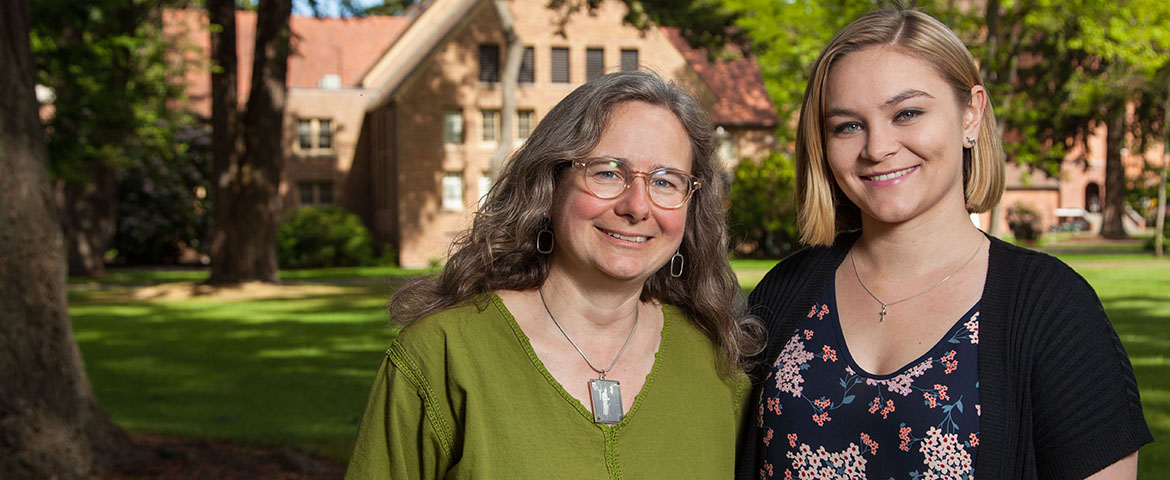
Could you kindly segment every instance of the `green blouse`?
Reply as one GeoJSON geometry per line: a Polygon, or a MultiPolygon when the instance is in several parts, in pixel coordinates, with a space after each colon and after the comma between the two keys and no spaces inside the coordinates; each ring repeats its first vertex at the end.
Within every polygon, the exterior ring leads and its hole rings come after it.
{"type": "Polygon", "coordinates": [[[376,378],[360,426],[346,479],[523,478],[621,479],[666,478],[729,478],[733,475],[738,434],[750,389],[748,378],[740,374],[730,379],[718,373],[716,347],[677,307],[665,306],[661,344],[649,376],[625,418],[616,425],[595,424],[590,411],[564,390],[539,360],[525,334],[497,296],[487,295],[478,302],[432,315],[404,329],[388,350],[376,378]]]}

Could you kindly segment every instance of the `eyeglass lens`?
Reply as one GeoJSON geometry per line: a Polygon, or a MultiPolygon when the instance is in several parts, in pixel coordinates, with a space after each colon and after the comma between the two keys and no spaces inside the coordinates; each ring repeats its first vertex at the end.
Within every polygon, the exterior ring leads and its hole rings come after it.
{"type": "Polygon", "coordinates": [[[604,199],[616,198],[624,192],[636,176],[644,176],[649,197],[657,205],[663,208],[675,208],[682,205],[688,198],[691,192],[692,182],[688,176],[668,169],[659,169],[648,173],[632,171],[627,164],[615,159],[593,159],[586,162],[585,172],[586,185],[593,194],[604,199]]]}

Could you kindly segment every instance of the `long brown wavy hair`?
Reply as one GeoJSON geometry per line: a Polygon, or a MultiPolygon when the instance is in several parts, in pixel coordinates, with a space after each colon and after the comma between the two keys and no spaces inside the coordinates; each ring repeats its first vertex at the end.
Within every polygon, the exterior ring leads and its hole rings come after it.
{"type": "Polygon", "coordinates": [[[727,366],[737,365],[759,350],[758,320],[743,316],[743,293],[727,260],[728,244],[724,212],[722,169],[714,156],[713,128],[704,109],[688,92],[650,72],[621,72],[599,76],[576,89],[553,108],[506,163],[469,228],[457,235],[442,273],[410,281],[395,292],[388,305],[393,322],[406,326],[428,315],[471,301],[486,292],[500,290],[529,290],[541,286],[547,278],[551,256],[537,252],[535,240],[554,201],[557,185],[571,160],[584,158],[597,145],[612,110],[623,102],[640,101],[670,110],[683,124],[691,143],[692,174],[701,180],[703,185],[688,202],[686,228],[679,252],[685,257],[685,271],[680,278],[671,277],[668,263],[647,279],[641,294],[642,301],[655,301],[677,305],[720,348],[727,366]]]}

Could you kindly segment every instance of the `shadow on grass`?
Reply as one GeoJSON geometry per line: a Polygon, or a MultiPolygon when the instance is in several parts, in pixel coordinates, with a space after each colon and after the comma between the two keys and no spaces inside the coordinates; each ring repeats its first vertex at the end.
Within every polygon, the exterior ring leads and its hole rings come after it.
{"type": "Polygon", "coordinates": [[[348,458],[359,417],[383,352],[393,339],[384,309],[386,285],[351,287],[350,293],[288,299],[221,302],[199,299],[177,302],[80,300],[71,307],[74,328],[94,389],[104,408],[125,428],[188,436],[229,439],[262,445],[293,445],[340,460],[348,458]]]}

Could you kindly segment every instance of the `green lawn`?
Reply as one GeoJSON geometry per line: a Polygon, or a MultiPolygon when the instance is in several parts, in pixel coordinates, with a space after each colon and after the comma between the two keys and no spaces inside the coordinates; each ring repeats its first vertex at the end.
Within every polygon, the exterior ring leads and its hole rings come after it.
{"type": "MultiPolygon", "coordinates": [[[[282,271],[286,283],[306,286],[310,293],[289,298],[274,298],[246,301],[204,296],[183,300],[134,300],[128,295],[134,285],[203,280],[207,273],[196,270],[117,270],[101,281],[71,280],[70,313],[91,381],[103,406],[119,424],[129,429],[190,436],[222,438],[262,445],[289,445],[342,460],[348,457],[359,416],[376,369],[392,337],[383,307],[393,289],[416,271],[376,268],[282,271]]],[[[1124,342],[1137,374],[1146,416],[1158,442],[1142,449],[1141,478],[1154,478],[1170,469],[1170,262],[1128,252],[1056,253],[1094,285],[1124,342]]],[[[745,290],[750,290],[776,261],[738,260],[733,262],[745,290]]]]}

